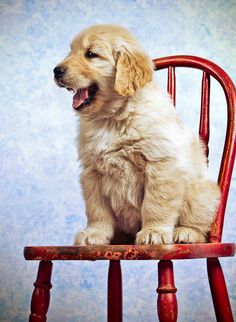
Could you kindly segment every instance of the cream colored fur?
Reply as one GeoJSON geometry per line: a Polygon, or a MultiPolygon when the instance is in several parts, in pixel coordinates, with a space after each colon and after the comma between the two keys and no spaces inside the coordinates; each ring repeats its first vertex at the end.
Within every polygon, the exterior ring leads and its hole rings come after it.
{"type": "Polygon", "coordinates": [[[76,235],[75,244],[81,245],[100,244],[109,244],[118,230],[136,236],[136,244],[150,244],[180,242],[188,243],[205,242],[210,229],[219,198],[219,190],[217,184],[208,179],[206,162],[201,141],[192,135],[179,119],[169,97],[161,92],[153,79],[153,68],[151,59],[144,53],[135,39],[126,29],[111,25],[97,25],[82,31],[72,42],[70,54],[57,66],[67,67],[67,71],[62,83],[74,89],[84,88],[95,82],[99,88],[94,101],[80,112],[80,126],[78,138],[79,157],[83,167],[81,182],[85,199],[88,222],[86,229],[76,235]],[[84,56],[88,49],[99,56],[91,59],[84,56]]]}

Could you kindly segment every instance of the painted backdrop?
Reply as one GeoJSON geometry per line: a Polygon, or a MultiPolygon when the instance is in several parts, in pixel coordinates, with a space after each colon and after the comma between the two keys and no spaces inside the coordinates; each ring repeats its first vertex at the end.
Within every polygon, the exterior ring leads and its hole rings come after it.
{"type": "MultiPolygon", "coordinates": [[[[129,0],[49,1],[0,0],[0,59],[1,63],[0,82],[0,179],[1,238],[0,275],[0,322],[26,322],[32,288],[38,263],[23,261],[23,245],[72,245],[74,234],[85,226],[85,209],[78,178],[80,172],[75,145],[75,137],[79,124],[71,107],[72,95],[54,85],[52,72],[54,65],[68,53],[70,40],[84,27],[97,23],[114,23],[123,25],[135,33],[151,57],[178,54],[192,54],[210,59],[224,68],[235,81],[236,65],[236,4],[234,0],[178,0],[129,0]]],[[[62,262],[54,264],[52,298],[47,320],[53,322],[104,322],[106,311],[106,284],[107,262],[62,262]]],[[[175,262],[175,276],[179,306],[179,322],[198,322],[215,321],[210,295],[204,260],[175,262]]],[[[123,262],[124,298],[124,321],[156,322],[156,295],[157,279],[156,262],[123,262]]],[[[182,118],[195,132],[198,119],[200,73],[186,71],[178,73],[177,108],[182,118]]],[[[210,162],[211,175],[215,178],[221,150],[224,131],[225,107],[223,93],[216,84],[212,81],[213,92],[211,100],[213,110],[210,149],[212,156],[210,162]]],[[[230,193],[225,226],[224,240],[235,242],[235,206],[236,188],[234,175],[230,193]]],[[[234,312],[236,308],[235,259],[222,259],[234,312]]],[[[161,72],[155,77],[165,89],[164,76],[161,72]]]]}

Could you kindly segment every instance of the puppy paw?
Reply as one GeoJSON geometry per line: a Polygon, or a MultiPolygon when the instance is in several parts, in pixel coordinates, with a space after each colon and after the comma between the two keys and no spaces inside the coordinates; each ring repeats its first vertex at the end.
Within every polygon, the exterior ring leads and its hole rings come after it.
{"type": "Polygon", "coordinates": [[[75,236],[75,240],[74,244],[75,246],[78,245],[84,246],[85,245],[100,245],[109,244],[110,242],[110,238],[108,238],[105,234],[101,233],[101,231],[94,229],[86,229],[80,232],[75,236]]]}
{"type": "Polygon", "coordinates": [[[169,229],[165,229],[159,228],[161,229],[157,229],[153,228],[155,229],[143,229],[139,232],[137,233],[136,238],[136,244],[142,244],[146,245],[151,244],[160,244],[165,243],[163,244],[168,244],[173,242],[173,231],[169,229]]]}
{"type": "Polygon", "coordinates": [[[177,243],[203,243],[207,240],[205,240],[205,236],[201,232],[189,227],[180,227],[182,226],[175,228],[174,233],[174,242],[177,243]]]}

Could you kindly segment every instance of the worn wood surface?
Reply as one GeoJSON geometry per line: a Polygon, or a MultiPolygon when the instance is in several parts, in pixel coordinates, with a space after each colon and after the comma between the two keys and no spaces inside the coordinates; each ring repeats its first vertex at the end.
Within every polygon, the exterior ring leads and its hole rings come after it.
{"type": "Polygon", "coordinates": [[[25,259],[30,260],[155,260],[182,259],[205,258],[218,257],[233,256],[235,253],[235,244],[231,243],[216,243],[214,244],[208,243],[202,244],[170,244],[148,245],[105,245],[83,246],[35,246],[25,247],[24,253],[25,259]]]}

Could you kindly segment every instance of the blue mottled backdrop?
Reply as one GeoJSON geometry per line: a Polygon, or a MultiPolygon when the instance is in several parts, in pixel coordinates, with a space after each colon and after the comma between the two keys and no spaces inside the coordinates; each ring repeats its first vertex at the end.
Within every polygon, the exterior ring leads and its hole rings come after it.
{"type": "MultiPolygon", "coordinates": [[[[75,143],[75,138],[78,124],[71,107],[71,95],[55,86],[52,77],[53,67],[69,52],[69,42],[82,28],[95,23],[116,23],[127,27],[135,33],[149,54],[153,57],[175,54],[192,54],[201,56],[212,60],[224,68],[235,81],[236,63],[236,0],[182,0],[178,1],[164,0],[143,0],[131,1],[119,0],[60,1],[52,0],[46,1],[0,0],[0,56],[1,60],[0,85],[0,116],[1,120],[0,133],[0,199],[1,215],[0,322],[25,322],[28,315],[31,292],[37,269],[37,263],[23,261],[23,245],[70,245],[73,241],[74,233],[85,226],[84,204],[78,180],[79,172],[75,143]]],[[[106,284],[107,262],[62,262],[54,264],[52,298],[47,320],[53,322],[104,322],[106,311],[106,284]]],[[[205,263],[202,259],[192,261],[180,261],[175,264],[176,285],[178,289],[179,311],[179,321],[194,322],[215,321],[208,284],[205,263]]],[[[157,279],[156,262],[123,262],[124,298],[124,322],[139,321],[151,322],[156,321],[156,293],[157,279]]],[[[187,72],[178,73],[178,109],[183,119],[195,130],[194,124],[198,123],[199,87],[195,82],[200,80],[200,74],[187,72]]],[[[218,165],[224,131],[225,107],[223,93],[213,81],[212,108],[212,135],[210,147],[212,153],[210,170],[213,177],[218,165]]],[[[225,224],[224,240],[235,242],[235,204],[236,188],[234,175],[230,193],[225,224]]],[[[221,259],[234,312],[236,308],[235,259],[221,259]]],[[[163,75],[157,76],[158,81],[165,87],[163,75]]]]}

